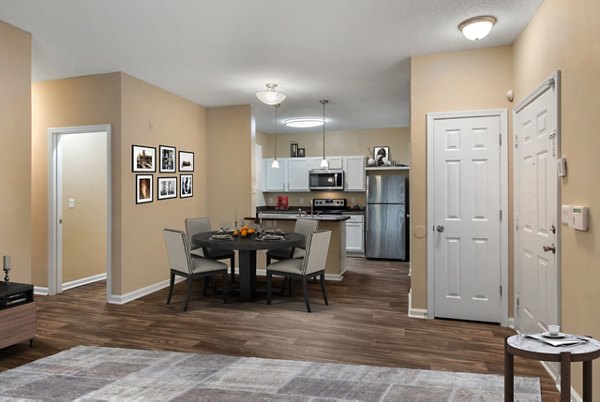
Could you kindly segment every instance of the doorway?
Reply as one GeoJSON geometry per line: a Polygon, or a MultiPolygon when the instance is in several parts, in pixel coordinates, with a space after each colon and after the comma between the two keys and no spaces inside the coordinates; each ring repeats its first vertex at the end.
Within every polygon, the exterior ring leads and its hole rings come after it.
{"type": "Polygon", "coordinates": [[[49,129],[49,257],[48,283],[49,294],[54,295],[70,288],[105,279],[107,284],[107,299],[111,292],[110,268],[111,222],[110,129],[110,125],[57,128],[49,129]]]}
{"type": "Polygon", "coordinates": [[[515,319],[518,330],[527,333],[543,332],[547,330],[547,324],[560,324],[559,307],[560,303],[559,264],[560,249],[559,200],[557,162],[560,155],[559,107],[560,103],[560,72],[557,71],[516,106],[513,112],[513,117],[515,144],[514,165],[515,177],[514,183],[515,229],[515,319]]]}
{"type": "Polygon", "coordinates": [[[429,113],[427,117],[428,165],[427,181],[428,221],[428,317],[436,317],[508,324],[508,226],[507,129],[507,111],[503,109],[446,113],[429,113]]]}

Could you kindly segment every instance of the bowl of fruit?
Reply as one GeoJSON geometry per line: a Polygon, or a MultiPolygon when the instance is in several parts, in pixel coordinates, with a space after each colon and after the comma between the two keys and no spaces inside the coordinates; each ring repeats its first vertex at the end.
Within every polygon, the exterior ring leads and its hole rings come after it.
{"type": "Polygon", "coordinates": [[[238,229],[234,230],[233,235],[234,237],[238,237],[245,238],[254,234],[255,234],[255,229],[245,225],[238,229]]]}

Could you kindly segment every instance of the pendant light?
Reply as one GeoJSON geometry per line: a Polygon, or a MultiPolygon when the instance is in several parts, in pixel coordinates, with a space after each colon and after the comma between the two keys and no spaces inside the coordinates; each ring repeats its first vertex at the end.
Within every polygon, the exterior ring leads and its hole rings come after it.
{"type": "Polygon", "coordinates": [[[277,127],[278,129],[277,113],[277,109],[280,105],[279,103],[275,105],[274,104],[275,112],[275,139],[274,146],[275,144],[274,151],[274,159],[272,163],[272,168],[279,168],[279,164],[277,158],[277,138],[278,132],[277,127]]]}
{"type": "Polygon", "coordinates": [[[267,89],[256,93],[257,98],[262,102],[268,105],[272,106],[280,104],[286,98],[285,94],[276,91],[277,84],[273,83],[267,83],[266,85],[267,89]]]}
{"type": "Polygon", "coordinates": [[[322,121],[323,119],[322,134],[322,139],[323,147],[322,145],[323,153],[323,158],[320,164],[320,167],[326,169],[328,168],[328,163],[325,157],[325,127],[326,123],[325,114],[325,106],[329,101],[325,99],[319,100],[322,105],[323,112],[323,116],[322,121]]]}

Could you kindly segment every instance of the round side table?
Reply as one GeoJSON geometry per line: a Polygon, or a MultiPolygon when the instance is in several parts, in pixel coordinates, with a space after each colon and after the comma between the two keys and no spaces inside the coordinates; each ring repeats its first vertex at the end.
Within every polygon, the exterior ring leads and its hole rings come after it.
{"type": "Polygon", "coordinates": [[[552,346],[520,334],[505,338],[505,356],[504,365],[505,387],[505,401],[514,401],[514,355],[530,359],[560,363],[561,401],[570,402],[570,391],[571,385],[570,362],[583,362],[583,401],[592,401],[592,361],[600,356],[600,342],[590,337],[576,336],[589,341],[581,344],[566,346],[552,346]]]}

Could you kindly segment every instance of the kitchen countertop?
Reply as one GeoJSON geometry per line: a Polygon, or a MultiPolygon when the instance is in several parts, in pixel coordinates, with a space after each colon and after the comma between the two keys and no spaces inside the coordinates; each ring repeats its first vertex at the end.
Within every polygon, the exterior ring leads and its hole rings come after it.
{"type": "MultiPolygon", "coordinates": [[[[294,212],[291,210],[286,211],[275,211],[261,212],[262,219],[271,220],[295,220],[301,217],[305,219],[311,219],[323,221],[344,221],[350,219],[350,215],[320,215],[314,214],[312,217],[309,213],[305,215],[299,215],[298,212],[294,212]]],[[[249,218],[244,219],[253,219],[257,220],[259,217],[253,217],[249,218]]]]}

